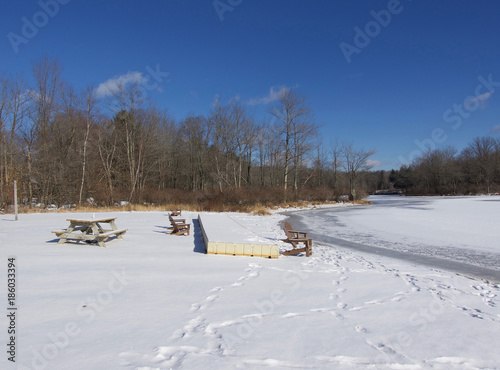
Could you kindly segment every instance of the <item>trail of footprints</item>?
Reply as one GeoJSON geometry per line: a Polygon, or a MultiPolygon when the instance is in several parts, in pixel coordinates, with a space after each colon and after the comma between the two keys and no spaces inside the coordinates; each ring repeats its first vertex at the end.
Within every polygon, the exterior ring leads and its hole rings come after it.
{"type": "MultiPolygon", "coordinates": [[[[188,322],[183,328],[176,331],[170,338],[174,340],[182,338],[188,338],[194,331],[204,331],[213,335],[214,325],[210,324],[206,324],[206,321],[201,312],[205,310],[219,298],[221,293],[225,288],[218,286],[210,290],[208,296],[204,298],[201,302],[192,303],[190,310],[191,313],[196,313],[200,314],[188,322]]],[[[240,278],[235,282],[230,285],[230,287],[240,287],[244,285],[246,281],[257,278],[260,275],[261,265],[254,263],[250,263],[248,268],[246,270],[248,273],[240,278]]],[[[228,326],[222,323],[221,326],[228,326]]]]}
{"type": "Polygon", "coordinates": [[[497,306],[496,299],[500,290],[498,284],[485,281],[481,284],[476,284],[471,286],[474,290],[471,292],[459,290],[459,294],[465,294],[474,295],[479,297],[486,307],[484,309],[469,307],[458,304],[451,298],[447,297],[444,293],[448,293],[449,296],[451,291],[451,295],[455,294],[453,290],[448,290],[443,293],[439,291],[435,293],[439,298],[466,315],[470,316],[477,319],[488,320],[493,322],[500,323],[500,314],[496,314],[496,315],[489,311],[497,306]]]}
{"type": "MultiPolygon", "coordinates": [[[[168,341],[177,345],[158,347],[153,355],[122,352],[121,357],[130,364],[141,363],[141,370],[151,370],[160,368],[175,368],[181,366],[188,355],[193,354],[200,354],[226,356],[232,354],[230,343],[220,333],[220,329],[240,324],[263,319],[268,314],[258,313],[245,315],[229,320],[218,322],[208,322],[203,314],[220,296],[227,289],[241,287],[248,281],[259,277],[263,268],[261,265],[252,262],[246,270],[247,274],[239,278],[233,283],[225,287],[217,286],[210,290],[204,299],[191,305],[189,312],[195,316],[191,319],[181,328],[175,331],[170,337],[168,341]],[[206,348],[187,345],[189,341],[201,335],[203,339],[202,343],[206,343],[206,348]],[[144,367],[147,363],[150,367],[144,367]]],[[[342,302],[339,295],[346,293],[346,288],[341,285],[349,278],[345,275],[349,270],[340,266],[335,272],[339,273],[340,277],[332,282],[338,294],[331,298],[340,301],[331,307],[313,308],[306,312],[291,312],[284,314],[277,314],[279,319],[292,319],[314,313],[322,314],[328,313],[340,320],[345,318],[339,311],[347,309],[347,304],[342,302]]],[[[317,266],[317,260],[310,259],[302,264],[305,268],[317,266]]],[[[253,361],[262,361],[260,360],[249,360],[244,362],[249,364],[253,361]]],[[[366,332],[365,328],[357,328],[361,332],[366,332]]],[[[267,365],[274,364],[273,360],[265,360],[272,362],[267,365]]],[[[276,315],[274,312],[268,315],[276,315]]]]}
{"type": "MultiPolygon", "coordinates": [[[[392,296],[365,302],[361,306],[349,307],[343,295],[347,290],[342,284],[347,279],[345,268],[341,268],[339,272],[342,276],[332,281],[333,292],[329,293],[328,299],[337,302],[335,316],[340,319],[345,319],[348,312],[352,312],[366,309],[373,305],[383,304],[387,302],[398,302],[413,294],[418,294],[423,291],[429,293],[448,307],[453,307],[464,314],[477,319],[487,319],[494,322],[500,323],[500,314],[487,313],[483,310],[459,305],[456,295],[477,295],[488,308],[496,307],[500,289],[498,285],[487,281],[480,284],[470,285],[473,290],[460,290],[454,287],[442,284],[434,276],[426,277],[419,277],[388,268],[379,262],[372,263],[359,256],[355,256],[345,253],[342,258],[349,262],[353,262],[363,269],[371,270],[376,269],[394,278],[402,279],[409,289],[396,293],[392,296]]],[[[403,364],[420,364],[417,360],[409,358],[398,346],[392,346],[383,340],[370,338],[377,333],[370,334],[370,330],[360,325],[354,324],[354,330],[364,337],[366,343],[384,356],[387,361],[403,364]]],[[[339,262],[331,261],[333,265],[340,268],[339,262]]],[[[352,266],[349,272],[356,272],[352,266]]],[[[435,271],[440,277],[441,272],[435,271]]],[[[337,256],[337,261],[342,259],[337,256]]]]}
{"type": "MultiPolygon", "coordinates": [[[[375,264],[361,257],[347,252],[340,253],[318,247],[314,256],[303,263],[304,271],[335,273],[339,276],[331,281],[332,289],[327,298],[333,303],[327,307],[312,308],[307,312],[292,312],[276,315],[281,319],[293,319],[313,313],[322,314],[328,313],[338,320],[345,320],[349,313],[367,309],[371,306],[392,302],[398,302],[415,293],[426,291],[442,302],[461,311],[465,314],[480,319],[486,318],[500,323],[500,316],[486,315],[480,309],[459,306],[453,298],[453,294],[476,294],[489,307],[495,307],[497,295],[500,290],[497,284],[487,283],[472,285],[474,293],[442,285],[433,278],[420,278],[387,267],[380,263],[375,264]],[[365,302],[359,306],[349,307],[345,294],[348,290],[344,283],[348,280],[348,273],[374,269],[379,270],[394,278],[403,280],[408,289],[392,296],[365,302]],[[346,268],[342,262],[353,264],[356,268],[346,268]]],[[[220,333],[220,329],[257,320],[262,321],[267,314],[259,313],[245,315],[221,322],[207,322],[204,313],[220,296],[226,290],[240,287],[250,280],[258,278],[263,268],[260,264],[250,263],[244,275],[225,287],[219,286],[212,288],[204,299],[191,305],[189,312],[195,316],[173,333],[168,340],[178,345],[166,346],[157,348],[154,355],[122,353],[122,358],[133,363],[150,364],[154,367],[140,367],[141,369],[174,368],[181,366],[186,357],[191,354],[200,354],[226,356],[232,354],[231,344],[220,333]],[[206,348],[186,345],[190,339],[201,335],[206,348]]],[[[352,322],[354,331],[361,335],[366,343],[392,361],[402,364],[418,363],[405,355],[400,348],[391,347],[390,343],[373,339],[369,329],[352,322]]],[[[244,363],[249,363],[262,360],[245,360],[244,363]]],[[[262,365],[271,366],[267,363],[262,365]]]]}
{"type": "Polygon", "coordinates": [[[142,354],[131,352],[124,352],[119,355],[128,365],[140,363],[140,370],[157,370],[159,365],[162,368],[175,368],[181,366],[187,355],[192,354],[225,355],[229,353],[229,349],[222,336],[218,334],[218,329],[229,326],[234,325],[249,319],[257,315],[246,315],[236,319],[217,323],[208,323],[203,313],[211,305],[220,298],[220,294],[226,289],[234,288],[243,286],[247,281],[259,277],[263,267],[259,264],[255,263],[250,263],[248,268],[244,270],[248,273],[238,279],[226,288],[219,286],[215,287],[208,291],[208,295],[202,300],[191,305],[189,312],[197,316],[191,319],[181,328],[175,331],[170,337],[168,341],[176,343],[184,342],[198,335],[202,335],[205,339],[207,348],[202,348],[195,346],[183,345],[163,346],[155,349],[155,354],[142,354]],[[145,363],[150,366],[144,366],[145,363]]]}

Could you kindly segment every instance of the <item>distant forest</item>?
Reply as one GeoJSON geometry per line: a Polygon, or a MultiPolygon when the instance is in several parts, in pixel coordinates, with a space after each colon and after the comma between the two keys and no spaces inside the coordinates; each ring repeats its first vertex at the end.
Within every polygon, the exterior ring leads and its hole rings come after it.
{"type": "Polygon", "coordinates": [[[403,166],[397,171],[390,172],[389,180],[392,187],[407,194],[438,195],[461,195],[498,193],[500,189],[500,139],[487,136],[474,138],[459,154],[453,146],[442,149],[430,150],[424,153],[409,166],[403,166]]]}
{"type": "Polygon", "coordinates": [[[67,206],[85,205],[108,206],[124,201],[137,204],[195,204],[199,209],[216,210],[253,204],[269,205],[304,200],[312,201],[339,200],[344,196],[354,200],[378,191],[418,194],[460,194],[497,191],[500,180],[500,141],[490,137],[478,138],[459,154],[452,148],[427,152],[408,166],[392,171],[371,171],[373,150],[357,149],[353,143],[323,142],[306,98],[291,90],[286,90],[271,104],[266,119],[257,121],[246,105],[234,98],[227,103],[216,101],[206,115],[189,115],[177,122],[166,111],[148,100],[144,88],[137,84],[118,85],[103,98],[92,85],[79,92],[62,80],[60,64],[49,58],[43,58],[32,65],[34,86],[29,86],[21,76],[0,76],[0,209],[13,204],[13,183],[17,182],[19,202],[26,207],[67,206]]]}

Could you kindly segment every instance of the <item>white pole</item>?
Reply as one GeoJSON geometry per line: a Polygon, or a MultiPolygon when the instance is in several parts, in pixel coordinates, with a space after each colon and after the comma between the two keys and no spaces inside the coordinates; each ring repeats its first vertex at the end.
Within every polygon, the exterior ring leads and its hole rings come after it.
{"type": "Polygon", "coordinates": [[[18,208],[17,191],[17,181],[14,181],[14,198],[15,216],[15,221],[18,221],[18,208]]]}

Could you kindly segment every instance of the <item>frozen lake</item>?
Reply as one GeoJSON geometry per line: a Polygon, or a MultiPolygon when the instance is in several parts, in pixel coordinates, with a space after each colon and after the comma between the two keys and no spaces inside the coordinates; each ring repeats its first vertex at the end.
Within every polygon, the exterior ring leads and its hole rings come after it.
{"type": "Polygon", "coordinates": [[[390,196],[370,196],[373,205],[355,207],[318,209],[292,214],[292,221],[295,227],[309,230],[315,240],[321,242],[441,268],[477,277],[500,281],[500,230],[498,223],[500,212],[500,196],[460,197],[412,197],[390,196]]]}

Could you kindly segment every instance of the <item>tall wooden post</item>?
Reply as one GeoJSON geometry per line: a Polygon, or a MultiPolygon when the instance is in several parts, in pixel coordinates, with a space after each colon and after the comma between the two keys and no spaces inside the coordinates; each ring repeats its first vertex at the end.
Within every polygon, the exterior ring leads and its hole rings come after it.
{"type": "Polygon", "coordinates": [[[17,191],[17,181],[14,181],[14,199],[15,217],[15,221],[18,221],[18,208],[17,191]]]}

